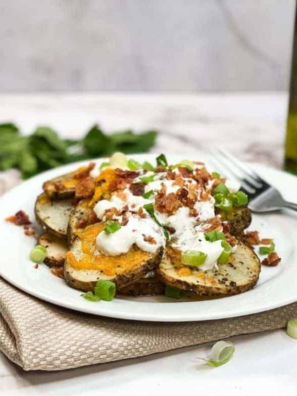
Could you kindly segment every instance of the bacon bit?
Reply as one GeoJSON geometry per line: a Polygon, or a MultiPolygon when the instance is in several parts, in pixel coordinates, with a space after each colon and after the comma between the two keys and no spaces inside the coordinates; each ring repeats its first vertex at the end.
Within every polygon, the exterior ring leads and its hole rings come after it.
{"type": "Polygon", "coordinates": [[[132,179],[132,180],[139,176],[139,172],[133,171],[123,170],[118,168],[114,170],[117,176],[123,179],[132,179]]]}
{"type": "Polygon", "coordinates": [[[35,264],[34,268],[37,269],[38,269],[39,265],[37,264],[35,264]]]}
{"type": "Polygon", "coordinates": [[[231,234],[226,234],[228,235],[225,235],[226,240],[232,247],[236,246],[237,241],[236,237],[229,235],[231,234]]]}
{"type": "Polygon", "coordinates": [[[105,216],[107,220],[112,220],[115,216],[119,216],[120,214],[118,210],[119,209],[114,208],[110,208],[105,211],[105,216]]]}
{"type": "Polygon", "coordinates": [[[198,212],[195,208],[191,208],[189,211],[190,216],[197,217],[198,216],[198,212]]]}
{"type": "Polygon", "coordinates": [[[223,231],[224,234],[228,234],[230,231],[230,227],[228,223],[226,222],[224,222],[222,223],[223,231]]]}
{"type": "MultiPolygon", "coordinates": [[[[155,206],[156,210],[162,213],[167,213],[171,215],[175,213],[182,205],[182,204],[178,198],[177,194],[171,193],[167,195],[164,192],[163,185],[161,191],[157,194],[155,202],[155,206]]],[[[165,187],[165,191],[166,191],[166,187],[164,186],[165,187]]]]}
{"type": "Polygon", "coordinates": [[[259,232],[257,231],[248,231],[245,236],[245,240],[248,244],[253,245],[259,245],[260,243],[259,232]]]}
{"type": "Polygon", "coordinates": [[[145,241],[151,244],[155,244],[157,243],[155,239],[151,236],[146,236],[144,237],[144,241],[145,241]]]}
{"type": "Polygon", "coordinates": [[[134,183],[130,185],[130,190],[134,196],[139,196],[143,195],[145,191],[145,187],[143,183],[134,183]]]}
{"type": "Polygon", "coordinates": [[[200,200],[204,202],[208,201],[210,200],[211,192],[209,191],[202,191],[200,196],[200,200]]]}
{"type": "Polygon", "coordinates": [[[24,234],[28,236],[32,236],[35,235],[35,230],[31,228],[25,228],[24,226],[24,234]]]}
{"type": "Polygon", "coordinates": [[[268,238],[264,238],[260,240],[260,244],[265,245],[271,245],[269,244],[273,243],[273,239],[268,238]]]}
{"type": "Polygon", "coordinates": [[[129,220],[127,214],[128,213],[124,213],[122,217],[122,220],[121,225],[124,226],[128,224],[129,220]]]}
{"type": "Polygon", "coordinates": [[[180,173],[183,176],[181,177],[188,178],[192,178],[193,176],[193,172],[188,169],[187,167],[181,166],[179,167],[178,168],[178,169],[180,173]]]}
{"type": "Polygon", "coordinates": [[[31,224],[31,220],[30,222],[29,217],[24,211],[20,210],[14,215],[7,218],[6,217],[6,221],[10,222],[18,226],[29,225],[31,224]]]}
{"type": "Polygon", "coordinates": [[[173,227],[167,226],[164,227],[170,234],[174,234],[176,231],[173,227]]]}
{"type": "Polygon", "coordinates": [[[168,170],[166,177],[168,180],[175,180],[177,175],[176,174],[176,173],[171,170],[168,170]]]}
{"type": "Polygon", "coordinates": [[[204,183],[207,183],[208,181],[211,177],[211,176],[208,171],[207,171],[205,167],[202,168],[198,170],[198,174],[199,174],[204,183]]]}
{"type": "Polygon", "coordinates": [[[75,198],[80,199],[91,198],[93,195],[95,191],[95,182],[93,178],[89,176],[79,181],[80,182],[76,185],[75,192],[75,198]]]}
{"type": "Polygon", "coordinates": [[[51,273],[55,276],[60,277],[58,278],[64,279],[64,267],[55,267],[51,268],[51,273]]]}
{"type": "Polygon", "coordinates": [[[127,195],[122,191],[118,191],[115,195],[123,201],[127,201],[127,195]]]}
{"type": "Polygon", "coordinates": [[[89,176],[90,173],[94,168],[96,164],[93,162],[92,162],[87,166],[89,167],[85,167],[82,169],[77,171],[74,175],[74,179],[83,179],[89,176]]]}
{"type": "Polygon", "coordinates": [[[82,218],[77,221],[75,226],[78,228],[84,228],[88,225],[96,223],[98,220],[96,215],[95,212],[91,211],[88,215],[83,216],[82,218]]]}
{"type": "Polygon", "coordinates": [[[154,173],[162,173],[166,171],[167,170],[163,167],[159,165],[159,166],[155,168],[154,173]]]}
{"type": "Polygon", "coordinates": [[[185,182],[179,174],[175,179],[174,184],[173,182],[174,187],[175,185],[181,187],[183,187],[185,183],[185,182]]]}
{"type": "Polygon", "coordinates": [[[215,217],[212,218],[204,222],[202,226],[203,229],[207,230],[207,232],[214,231],[220,231],[222,226],[221,220],[219,218],[215,217]]]}
{"type": "Polygon", "coordinates": [[[272,252],[274,253],[271,253],[263,260],[261,264],[265,266],[273,267],[277,266],[280,263],[281,259],[276,252],[272,252]]]}

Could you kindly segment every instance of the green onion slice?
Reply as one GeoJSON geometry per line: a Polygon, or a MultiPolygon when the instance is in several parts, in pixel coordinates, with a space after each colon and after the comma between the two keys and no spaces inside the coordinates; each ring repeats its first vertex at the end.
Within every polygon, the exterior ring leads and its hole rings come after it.
{"type": "Polygon", "coordinates": [[[162,154],[156,158],[157,166],[161,166],[165,168],[168,166],[168,163],[166,158],[164,154],[162,154]]]}
{"type": "Polygon", "coordinates": [[[142,195],[142,197],[146,199],[150,199],[154,197],[154,193],[153,190],[151,190],[147,192],[142,195]]]}
{"type": "Polygon", "coordinates": [[[172,171],[173,170],[176,169],[181,166],[188,168],[191,172],[192,171],[195,169],[195,166],[193,162],[188,160],[182,160],[181,162],[173,166],[171,166],[172,171]]]}
{"type": "Polygon", "coordinates": [[[114,282],[112,282],[105,280],[99,280],[96,285],[94,291],[95,296],[96,296],[100,299],[101,299],[105,301],[112,301],[116,293],[116,286],[114,282]]]}
{"type": "Polygon", "coordinates": [[[220,240],[225,240],[225,236],[223,232],[214,231],[210,231],[212,232],[207,233],[206,232],[204,236],[206,241],[213,242],[220,240]]]}
{"type": "Polygon", "coordinates": [[[100,166],[100,170],[101,170],[109,166],[110,166],[110,162],[103,162],[100,166]]]}
{"type": "Polygon", "coordinates": [[[233,206],[231,200],[227,198],[226,197],[225,195],[221,193],[217,193],[214,197],[215,199],[215,206],[220,209],[227,212],[231,210],[233,206]]]}
{"type": "Polygon", "coordinates": [[[144,162],[142,166],[143,169],[149,171],[154,171],[155,168],[148,162],[144,162]]]}
{"type": "Polygon", "coordinates": [[[183,253],[181,257],[181,263],[190,266],[199,266],[203,265],[207,258],[207,254],[203,253],[204,252],[191,250],[183,253]]]}
{"type": "Polygon", "coordinates": [[[275,243],[274,245],[273,241],[269,247],[265,246],[263,246],[259,248],[259,253],[262,255],[268,255],[274,252],[275,250],[275,243]]]}
{"type": "Polygon", "coordinates": [[[220,194],[222,194],[226,196],[228,193],[229,195],[229,191],[225,184],[226,183],[219,183],[218,186],[215,187],[212,192],[213,195],[220,194]]]}
{"type": "Polygon", "coordinates": [[[147,184],[154,181],[156,176],[155,173],[154,175],[148,176],[146,176],[140,177],[141,182],[145,184],[147,184]]]}
{"type": "Polygon", "coordinates": [[[31,250],[30,255],[30,260],[35,263],[39,264],[43,262],[47,255],[47,251],[45,247],[41,245],[37,245],[31,250]]]}
{"type": "Polygon", "coordinates": [[[83,298],[87,300],[92,302],[96,302],[100,301],[100,297],[99,297],[95,295],[90,291],[86,293],[81,295],[83,298]]]}
{"type": "Polygon", "coordinates": [[[223,365],[230,361],[235,351],[235,347],[233,343],[229,341],[230,342],[223,341],[219,341],[212,347],[210,359],[206,359],[198,358],[205,361],[209,367],[218,367],[223,365]]]}
{"type": "Polygon", "coordinates": [[[170,235],[166,228],[160,223],[155,214],[154,207],[152,203],[142,206],[148,212],[150,216],[156,223],[157,224],[163,229],[164,235],[167,241],[169,241],[170,237],[170,235]]]}
{"type": "Polygon", "coordinates": [[[218,259],[218,264],[226,264],[228,262],[229,258],[232,253],[232,248],[229,243],[224,240],[223,239],[221,243],[224,250],[221,254],[218,259]]]}
{"type": "Polygon", "coordinates": [[[106,223],[104,230],[107,235],[113,234],[121,228],[121,225],[117,222],[115,222],[108,220],[106,223]]]}
{"type": "Polygon", "coordinates": [[[295,339],[297,339],[297,318],[293,318],[295,319],[290,320],[287,325],[287,334],[291,337],[295,339]]]}
{"type": "Polygon", "coordinates": [[[127,165],[130,171],[131,169],[132,171],[141,169],[142,167],[142,165],[137,161],[133,159],[129,159],[127,165]]]}
{"type": "Polygon", "coordinates": [[[232,200],[233,206],[238,207],[244,206],[248,204],[248,197],[244,192],[240,191],[236,192],[238,193],[233,193],[228,195],[228,198],[232,200]]]}
{"type": "Polygon", "coordinates": [[[211,174],[214,179],[220,179],[221,177],[219,173],[217,172],[212,172],[211,174]]]}
{"type": "Polygon", "coordinates": [[[171,286],[166,285],[165,292],[165,296],[169,298],[180,299],[182,296],[182,292],[181,290],[171,286]]]}

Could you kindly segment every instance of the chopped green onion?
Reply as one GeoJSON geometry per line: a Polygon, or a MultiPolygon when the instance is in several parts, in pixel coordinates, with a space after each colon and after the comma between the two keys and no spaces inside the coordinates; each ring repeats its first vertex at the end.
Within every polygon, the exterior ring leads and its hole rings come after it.
{"type": "Polygon", "coordinates": [[[114,168],[123,168],[127,166],[127,158],[124,153],[119,152],[115,152],[111,157],[110,162],[110,166],[114,168]]]}
{"type": "Polygon", "coordinates": [[[231,210],[232,208],[232,203],[230,199],[226,198],[226,196],[225,195],[221,193],[218,193],[214,196],[215,200],[215,206],[220,209],[227,212],[231,210]]]}
{"type": "Polygon", "coordinates": [[[148,162],[144,162],[142,166],[143,169],[149,171],[154,171],[155,168],[148,162]]]}
{"type": "Polygon", "coordinates": [[[108,220],[106,223],[104,230],[107,235],[113,234],[121,228],[121,225],[117,222],[115,222],[108,220]]]}
{"type": "Polygon", "coordinates": [[[182,160],[181,162],[173,166],[171,166],[172,171],[173,170],[176,169],[181,166],[188,168],[191,171],[193,171],[195,167],[194,163],[192,161],[186,160],[182,160]]]}
{"type": "Polygon", "coordinates": [[[235,349],[233,342],[219,341],[212,347],[210,359],[204,359],[200,358],[198,359],[204,360],[207,364],[208,366],[213,367],[218,367],[223,365],[230,361],[234,353],[235,349]]]}
{"type": "Polygon", "coordinates": [[[165,292],[165,296],[169,298],[180,299],[182,297],[181,294],[181,290],[171,286],[166,285],[165,292]]]}
{"type": "Polygon", "coordinates": [[[181,257],[181,263],[190,266],[199,266],[203,265],[206,260],[207,256],[207,254],[203,253],[204,252],[191,250],[183,253],[181,257]]]}
{"type": "Polygon", "coordinates": [[[215,187],[212,192],[213,195],[220,194],[222,194],[226,196],[228,193],[229,195],[229,191],[225,184],[226,183],[219,183],[218,186],[215,187]]]}
{"type": "Polygon", "coordinates": [[[218,264],[226,264],[228,262],[229,258],[232,253],[232,248],[229,243],[224,240],[223,239],[221,243],[224,250],[221,254],[218,259],[218,264]]]}
{"type": "Polygon", "coordinates": [[[153,190],[151,190],[147,192],[142,195],[142,197],[146,199],[150,199],[150,198],[154,197],[154,193],[153,190]]]}
{"type": "Polygon", "coordinates": [[[214,231],[210,231],[212,232],[207,233],[206,232],[204,236],[206,241],[213,242],[220,240],[225,240],[225,236],[223,232],[214,231]]]}
{"type": "Polygon", "coordinates": [[[37,245],[31,250],[30,255],[30,260],[35,263],[39,264],[43,262],[47,255],[47,251],[45,247],[41,245],[37,245]]]}
{"type": "Polygon", "coordinates": [[[142,167],[142,165],[137,161],[133,159],[129,159],[127,165],[130,171],[131,169],[132,171],[141,169],[142,167]]]}
{"type": "Polygon", "coordinates": [[[109,162],[103,162],[100,166],[100,170],[101,170],[111,165],[110,164],[109,162]]]}
{"type": "Polygon", "coordinates": [[[218,179],[220,179],[221,176],[220,175],[218,172],[212,172],[211,174],[213,178],[218,179]]]}
{"type": "Polygon", "coordinates": [[[170,237],[170,235],[166,228],[160,223],[155,214],[154,207],[152,203],[148,204],[145,204],[143,207],[149,214],[152,219],[163,229],[164,235],[167,241],[169,241],[170,237]]]}
{"type": "Polygon", "coordinates": [[[275,248],[275,243],[274,245],[273,241],[269,247],[265,246],[260,247],[259,249],[259,253],[262,255],[268,255],[274,252],[275,248]]]}
{"type": "Polygon", "coordinates": [[[95,295],[90,291],[86,293],[81,295],[83,298],[87,300],[92,302],[96,302],[100,301],[100,297],[99,297],[95,295]]]}
{"type": "Polygon", "coordinates": [[[166,158],[164,154],[162,154],[156,158],[157,166],[161,166],[165,168],[168,166],[168,163],[166,158]]]}
{"type": "Polygon", "coordinates": [[[105,301],[112,301],[116,293],[116,287],[115,283],[105,280],[99,280],[96,285],[94,291],[95,296],[105,301]]]}
{"type": "Polygon", "coordinates": [[[144,176],[140,178],[141,182],[145,184],[147,184],[154,181],[154,180],[156,176],[155,173],[154,175],[148,176],[144,176]]]}
{"type": "Polygon", "coordinates": [[[295,339],[297,339],[297,318],[293,318],[295,319],[290,320],[287,325],[287,334],[291,337],[295,339]]]}
{"type": "Polygon", "coordinates": [[[244,192],[240,191],[236,192],[238,193],[233,193],[228,195],[228,198],[231,199],[232,202],[235,207],[239,207],[244,206],[248,204],[248,197],[244,192]]]}

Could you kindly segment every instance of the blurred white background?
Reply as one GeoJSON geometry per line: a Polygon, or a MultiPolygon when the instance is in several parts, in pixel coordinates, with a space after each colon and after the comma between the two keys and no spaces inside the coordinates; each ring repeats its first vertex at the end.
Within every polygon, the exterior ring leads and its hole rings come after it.
{"type": "Polygon", "coordinates": [[[295,0],[148,0],[0,0],[0,92],[73,91],[188,91],[196,92],[213,91],[279,91],[288,89],[295,0]]]}

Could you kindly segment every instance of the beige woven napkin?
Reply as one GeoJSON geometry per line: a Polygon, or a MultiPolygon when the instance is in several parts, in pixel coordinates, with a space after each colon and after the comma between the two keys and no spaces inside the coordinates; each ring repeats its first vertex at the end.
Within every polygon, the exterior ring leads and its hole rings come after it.
{"type": "Polygon", "coordinates": [[[6,356],[25,370],[60,370],[138,357],[149,355],[188,346],[195,345],[226,338],[231,336],[261,332],[285,327],[288,320],[297,316],[297,303],[263,313],[230,319],[203,322],[181,323],[159,323],[118,320],[77,313],[40,301],[16,289],[0,278],[0,349],[6,356]]]}

